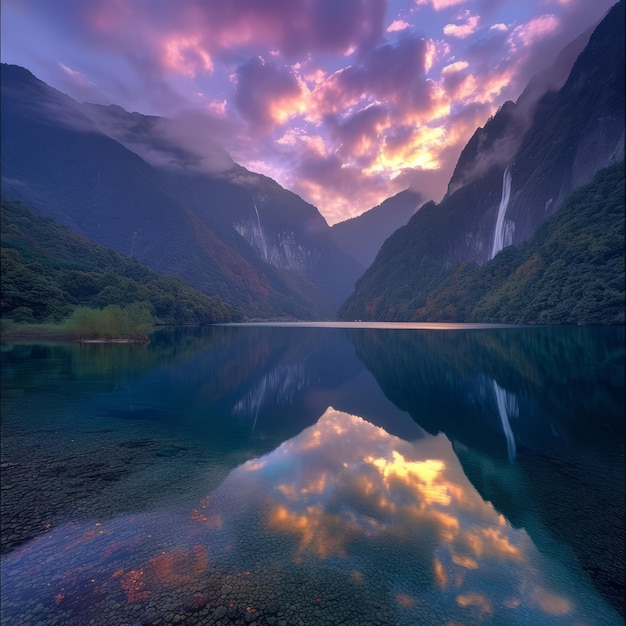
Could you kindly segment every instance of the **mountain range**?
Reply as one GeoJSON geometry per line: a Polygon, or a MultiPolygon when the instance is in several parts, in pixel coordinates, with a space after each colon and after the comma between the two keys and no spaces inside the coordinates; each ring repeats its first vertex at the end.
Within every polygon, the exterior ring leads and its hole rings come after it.
{"type": "Polygon", "coordinates": [[[1,65],[2,194],[7,198],[21,201],[41,216],[49,217],[78,234],[165,273],[178,276],[197,289],[241,308],[248,318],[342,319],[578,323],[622,323],[623,283],[623,172],[624,130],[624,0],[620,0],[597,26],[567,45],[552,67],[532,79],[516,102],[507,102],[474,134],[461,153],[444,198],[437,204],[408,188],[360,216],[330,227],[316,208],[271,179],[238,166],[218,144],[192,135],[193,120],[187,120],[185,136],[176,120],[131,113],[118,106],[79,103],[42,82],[21,66],[1,65]],[[576,302],[576,293],[596,283],[595,309],[588,303],[581,314],[567,316],[532,288],[538,284],[548,285],[560,279],[559,302],[576,302]],[[555,242],[575,238],[581,227],[592,234],[554,255],[555,242]],[[538,305],[530,309],[519,306],[533,296],[538,305]],[[594,202],[593,195],[604,194],[609,204],[594,202]],[[559,220],[560,208],[568,206],[569,216],[559,220]],[[557,271],[564,263],[570,274],[564,277],[557,271]],[[571,193],[584,187],[586,191],[572,200],[571,193]],[[574,272],[583,277],[577,281],[566,280],[574,272]],[[622,194],[607,193],[615,184],[622,194]],[[597,313],[600,308],[612,311],[605,316],[597,313]],[[597,180],[598,172],[614,165],[597,180]]]}
{"type": "MultiPolygon", "coordinates": [[[[522,300],[533,297],[528,278],[553,250],[534,248],[532,253],[515,259],[499,257],[509,250],[533,239],[542,225],[557,213],[572,191],[591,183],[597,173],[624,160],[624,0],[616,4],[596,27],[560,89],[550,89],[537,100],[534,96],[538,80],[532,81],[516,103],[507,102],[472,137],[461,154],[446,193],[440,204],[428,203],[388,239],[338,314],[344,319],[439,321],[503,321],[560,323],[590,323],[587,313],[565,319],[551,308],[525,313],[505,310],[511,303],[510,291],[524,278],[527,288],[518,296],[522,300]],[[485,276],[491,270],[502,279],[491,289],[483,289],[481,303],[476,296],[469,306],[456,306],[455,291],[446,291],[446,283],[463,284],[467,268],[484,268],[480,285],[487,287],[485,276]],[[446,302],[445,311],[432,305],[435,298],[446,302]],[[487,303],[499,302],[486,315],[487,303]]],[[[610,242],[606,252],[581,274],[585,255],[594,256],[590,237],[587,248],[573,258],[561,256],[559,262],[568,261],[568,273],[581,275],[575,289],[563,291],[561,282],[559,299],[577,302],[584,291],[598,279],[605,291],[604,281],[622,286],[608,299],[623,312],[604,321],[623,323],[624,287],[623,239],[624,235],[623,173],[613,181],[617,195],[605,223],[577,222],[574,229],[564,230],[561,236],[574,237],[581,229],[615,231],[618,243],[610,242]]],[[[603,220],[601,213],[590,210],[587,214],[590,221],[603,220]]],[[[600,298],[598,308],[607,303],[600,298]]]]}
{"type": "Polygon", "coordinates": [[[285,317],[325,319],[333,315],[365,268],[334,245],[329,227],[317,209],[271,179],[239,167],[220,148],[203,143],[203,154],[175,139],[170,120],[123,111],[120,107],[81,104],[43,83],[22,67],[1,65],[2,192],[8,198],[22,201],[38,214],[54,219],[77,233],[161,271],[183,277],[191,286],[241,307],[249,317],[285,317]]]}

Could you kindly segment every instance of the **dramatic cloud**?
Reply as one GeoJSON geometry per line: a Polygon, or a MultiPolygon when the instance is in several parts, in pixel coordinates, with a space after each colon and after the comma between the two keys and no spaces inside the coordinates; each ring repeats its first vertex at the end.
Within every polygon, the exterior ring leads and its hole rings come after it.
{"type": "Polygon", "coordinates": [[[306,87],[292,73],[270,62],[266,62],[262,57],[254,57],[238,68],[235,81],[236,87],[234,100],[239,112],[257,128],[266,129],[282,124],[303,110],[303,98],[306,87]]]}
{"type": "MultiPolygon", "coordinates": [[[[220,145],[240,164],[273,177],[317,206],[330,222],[355,216],[409,186],[439,201],[462,148],[471,135],[506,100],[517,99],[531,77],[549,67],[563,47],[601,18],[614,1],[532,0],[522,3],[511,0],[379,0],[239,0],[167,2],[148,0],[7,0],[2,3],[2,60],[24,65],[43,80],[80,101],[122,105],[126,110],[173,118],[176,122],[160,129],[158,151],[137,141],[134,146],[144,157],[183,168],[187,162],[214,172],[228,162],[220,145]]],[[[536,91],[550,83],[536,81],[536,91]]]]}
{"type": "Polygon", "coordinates": [[[431,84],[426,80],[425,73],[427,42],[421,38],[403,38],[395,45],[388,44],[377,47],[360,63],[343,68],[332,75],[315,90],[312,95],[316,107],[310,114],[314,120],[331,119],[333,115],[346,116],[352,115],[355,108],[388,101],[390,107],[402,113],[417,109],[424,109],[431,105],[431,84]]]}

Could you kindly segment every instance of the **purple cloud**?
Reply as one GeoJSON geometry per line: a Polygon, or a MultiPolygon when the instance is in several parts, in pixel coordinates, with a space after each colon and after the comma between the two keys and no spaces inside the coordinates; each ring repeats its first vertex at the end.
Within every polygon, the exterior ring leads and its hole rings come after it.
{"type": "Polygon", "coordinates": [[[177,118],[177,123],[167,126],[167,138],[189,147],[203,168],[218,168],[223,160],[209,140],[221,143],[237,162],[273,177],[317,205],[331,222],[360,213],[410,184],[424,186],[417,190],[436,199],[442,197],[458,155],[471,134],[507,99],[516,100],[530,78],[551,63],[561,49],[605,13],[614,0],[530,0],[521,4],[507,0],[312,0],[186,0],[182,2],[143,0],[5,0],[2,4],[3,60],[28,66],[39,77],[77,99],[119,104],[128,110],[177,118]]]}
{"type": "Polygon", "coordinates": [[[286,69],[258,56],[250,59],[238,68],[236,75],[236,87],[234,100],[237,108],[242,115],[256,127],[262,130],[267,130],[278,124],[297,109],[302,93],[302,86],[295,76],[286,69]]]}
{"type": "Polygon", "coordinates": [[[428,107],[431,101],[429,83],[425,80],[427,45],[425,38],[405,37],[400,39],[396,45],[390,44],[381,45],[370,52],[359,64],[350,66],[334,74],[319,90],[319,114],[332,113],[362,101],[366,103],[387,102],[399,110],[412,109],[422,109],[428,107]]]}

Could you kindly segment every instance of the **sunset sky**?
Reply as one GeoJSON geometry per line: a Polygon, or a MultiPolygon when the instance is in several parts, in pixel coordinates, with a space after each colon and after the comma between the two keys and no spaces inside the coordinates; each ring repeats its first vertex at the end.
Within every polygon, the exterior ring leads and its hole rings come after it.
{"type": "Polygon", "coordinates": [[[531,76],[551,63],[563,47],[605,14],[615,0],[40,0],[2,0],[2,61],[24,66],[45,82],[81,101],[119,104],[127,110],[175,118],[199,141],[208,136],[225,147],[238,164],[272,177],[316,206],[330,224],[359,214],[408,186],[439,202],[460,152],[469,138],[505,100],[516,99],[531,76]]]}

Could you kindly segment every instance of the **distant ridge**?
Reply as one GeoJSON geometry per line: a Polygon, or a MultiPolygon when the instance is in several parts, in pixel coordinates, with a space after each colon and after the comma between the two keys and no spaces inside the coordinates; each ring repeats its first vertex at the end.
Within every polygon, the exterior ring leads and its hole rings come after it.
{"type": "Polygon", "coordinates": [[[2,193],[9,198],[23,201],[38,214],[52,217],[76,232],[118,252],[130,255],[158,270],[178,275],[196,288],[240,307],[251,317],[268,318],[327,319],[332,317],[364,268],[334,245],[329,227],[317,209],[272,180],[238,166],[217,145],[202,153],[174,138],[170,120],[123,111],[120,107],[82,105],[42,82],[24,68],[3,64],[0,69],[1,89],[1,157],[2,193]]]}
{"type": "MultiPolygon", "coordinates": [[[[482,128],[478,129],[461,154],[447,194],[440,204],[428,203],[384,243],[375,261],[358,281],[354,292],[343,305],[339,314],[342,319],[427,321],[505,321],[511,319],[504,304],[500,312],[490,309],[489,316],[484,308],[469,310],[444,293],[446,285],[472,265],[496,267],[500,255],[512,262],[513,256],[509,248],[531,240],[546,221],[556,213],[573,191],[591,182],[599,171],[624,160],[624,0],[620,0],[597,26],[561,88],[547,93],[538,100],[530,117],[523,97],[517,103],[507,102],[482,128]],[[432,305],[440,296],[450,304],[445,310],[432,305]]],[[[624,281],[623,265],[614,265],[611,254],[594,268],[595,275],[586,275],[588,288],[596,279],[605,284],[624,281]]],[[[539,318],[553,323],[589,323],[598,318],[583,313],[569,317],[546,303],[539,318]]],[[[619,316],[607,312],[601,323],[619,323],[619,316]]],[[[530,284],[519,296],[532,301],[535,295],[530,284]]],[[[623,298],[623,288],[608,298],[613,304],[623,298]]],[[[623,212],[623,198],[606,198],[617,203],[617,210],[623,212]]],[[[506,270],[514,281],[518,267],[513,265],[506,270]]],[[[580,294],[574,291],[563,296],[580,298],[580,294]]],[[[571,262],[566,250],[561,259],[571,262]]],[[[585,213],[591,221],[594,214],[585,213]]]]}

